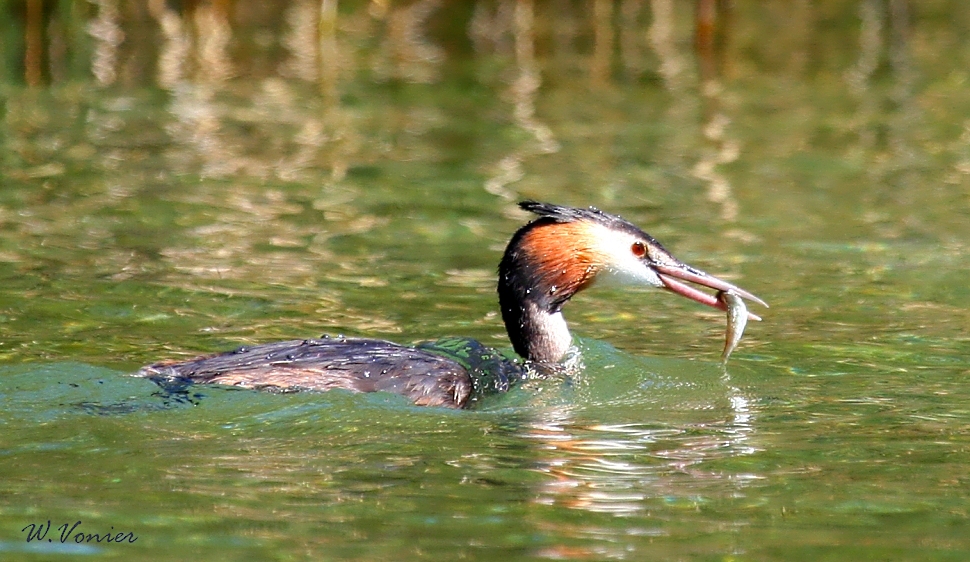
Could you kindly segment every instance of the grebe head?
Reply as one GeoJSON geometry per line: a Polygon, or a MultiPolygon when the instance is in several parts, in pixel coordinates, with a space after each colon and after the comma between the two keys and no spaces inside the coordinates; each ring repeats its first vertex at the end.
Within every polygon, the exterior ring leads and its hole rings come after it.
{"type": "MultiPolygon", "coordinates": [[[[562,359],[571,344],[571,339],[560,309],[572,296],[596,282],[615,282],[663,288],[709,306],[724,309],[725,305],[713,295],[709,295],[682,282],[686,281],[720,291],[729,291],[765,306],[765,302],[746,291],[677,260],[655,239],[628,221],[595,208],[579,209],[526,200],[519,206],[540,216],[515,232],[499,265],[498,293],[504,322],[515,351],[527,359],[542,363],[554,363],[562,359]]],[[[761,320],[752,314],[751,319],[761,320]]]]}

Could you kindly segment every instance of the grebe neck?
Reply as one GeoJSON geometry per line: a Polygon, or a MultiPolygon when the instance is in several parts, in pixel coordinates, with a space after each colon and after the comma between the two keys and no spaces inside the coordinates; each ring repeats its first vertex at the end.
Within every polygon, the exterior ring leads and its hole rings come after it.
{"type": "Polygon", "coordinates": [[[590,284],[596,269],[582,258],[584,253],[574,245],[579,238],[570,225],[540,218],[521,228],[512,238],[499,265],[498,293],[503,320],[513,347],[518,354],[531,361],[539,363],[556,363],[563,359],[571,344],[571,336],[560,309],[574,294],[590,284]]]}
{"type": "Polygon", "coordinates": [[[530,299],[508,303],[500,297],[503,316],[512,346],[518,354],[533,362],[551,364],[559,362],[565,355],[571,344],[571,336],[561,311],[557,310],[553,311],[530,299]]]}

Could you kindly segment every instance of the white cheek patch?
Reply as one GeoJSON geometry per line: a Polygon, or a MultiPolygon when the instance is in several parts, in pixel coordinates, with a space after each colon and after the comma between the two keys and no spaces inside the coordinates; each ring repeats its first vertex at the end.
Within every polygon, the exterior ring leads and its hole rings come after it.
{"type": "Polygon", "coordinates": [[[600,225],[592,225],[598,230],[593,238],[595,242],[594,250],[603,258],[603,268],[597,276],[596,281],[607,285],[646,285],[656,287],[664,287],[663,282],[654,270],[646,265],[642,259],[633,254],[632,247],[639,239],[631,234],[615,231],[600,225]]]}

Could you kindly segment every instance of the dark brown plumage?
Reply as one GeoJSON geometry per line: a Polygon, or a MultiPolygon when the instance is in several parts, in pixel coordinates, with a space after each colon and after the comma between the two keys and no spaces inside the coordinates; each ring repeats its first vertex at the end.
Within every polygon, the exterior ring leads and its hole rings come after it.
{"type": "Polygon", "coordinates": [[[345,338],[325,338],[279,342],[239,349],[232,352],[206,356],[183,362],[161,362],[143,368],[138,374],[160,380],[175,379],[198,383],[219,384],[274,391],[326,391],[338,388],[358,392],[390,392],[408,396],[415,404],[430,406],[463,406],[474,388],[466,369],[456,362],[441,355],[381,340],[345,338]]]}

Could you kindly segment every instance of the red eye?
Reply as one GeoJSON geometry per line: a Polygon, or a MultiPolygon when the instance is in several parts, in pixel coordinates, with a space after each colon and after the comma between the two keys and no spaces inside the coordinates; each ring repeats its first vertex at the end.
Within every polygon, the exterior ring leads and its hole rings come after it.
{"type": "Polygon", "coordinates": [[[646,255],[647,251],[646,245],[642,242],[638,241],[632,244],[631,249],[632,253],[638,258],[642,258],[646,255]]]}

